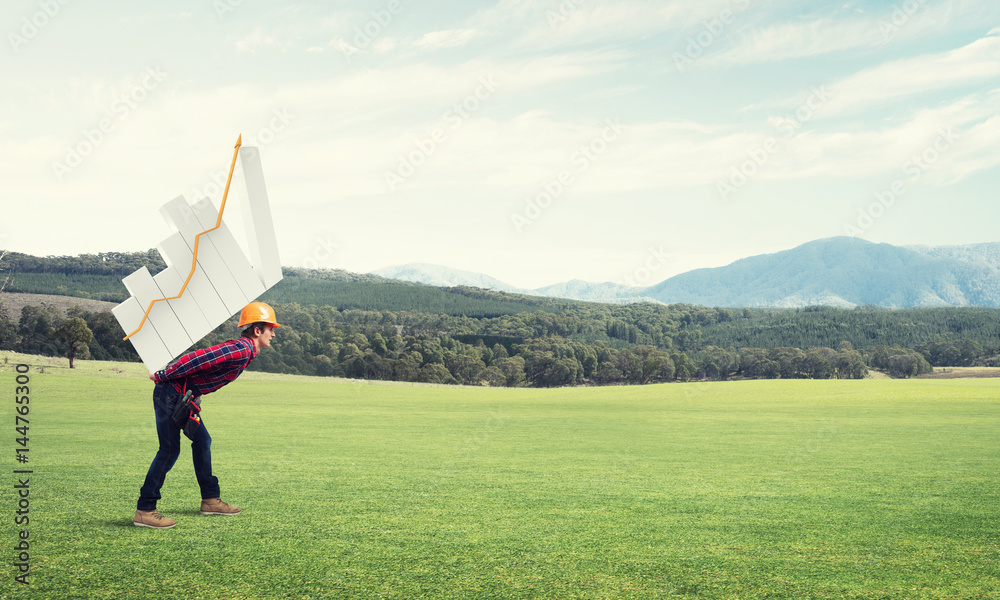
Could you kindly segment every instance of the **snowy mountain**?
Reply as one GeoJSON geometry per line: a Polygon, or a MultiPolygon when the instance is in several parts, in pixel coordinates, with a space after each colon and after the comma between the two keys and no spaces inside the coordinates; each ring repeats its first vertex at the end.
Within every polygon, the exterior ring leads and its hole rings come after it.
{"type": "Polygon", "coordinates": [[[609,303],[648,301],[734,307],[795,307],[818,305],[849,307],[865,304],[896,308],[920,306],[1000,306],[1000,242],[954,246],[892,246],[850,237],[835,237],[810,242],[782,252],[748,257],[722,267],[695,270],[680,274],[647,288],[633,288],[609,282],[597,283],[573,280],[532,290],[520,289],[485,275],[435,265],[413,264],[383,269],[373,272],[381,276],[445,287],[460,285],[517,293],[609,303]]]}

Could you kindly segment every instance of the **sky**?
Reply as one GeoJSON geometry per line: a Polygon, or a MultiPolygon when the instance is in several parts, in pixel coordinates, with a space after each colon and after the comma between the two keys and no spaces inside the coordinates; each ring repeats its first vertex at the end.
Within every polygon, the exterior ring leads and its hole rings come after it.
{"type": "MultiPolygon", "coordinates": [[[[533,288],[573,279],[651,285],[690,269],[722,266],[745,256],[775,252],[817,239],[850,234],[876,243],[945,245],[1000,241],[1000,201],[1000,4],[991,0],[925,0],[825,2],[730,0],[366,1],[200,0],[148,3],[119,0],[6,0],[0,8],[3,86],[0,96],[0,248],[42,256],[148,250],[171,233],[158,208],[176,196],[220,202],[236,139],[260,148],[282,265],[366,272],[392,265],[431,263],[490,275],[516,287],[533,288]]],[[[225,219],[238,232],[234,204],[225,219]]]]}

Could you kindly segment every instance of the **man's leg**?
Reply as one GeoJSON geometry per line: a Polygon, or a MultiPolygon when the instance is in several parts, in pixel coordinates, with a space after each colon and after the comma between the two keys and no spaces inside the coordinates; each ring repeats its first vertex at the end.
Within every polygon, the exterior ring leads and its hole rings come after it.
{"type": "Polygon", "coordinates": [[[215,498],[220,497],[219,479],[212,474],[211,449],[211,437],[206,427],[203,416],[202,422],[195,432],[192,442],[192,456],[195,474],[201,490],[202,499],[215,498]]]}
{"type": "Polygon", "coordinates": [[[240,513],[241,509],[221,501],[220,496],[220,489],[217,477],[212,474],[211,453],[211,437],[205,425],[203,416],[202,421],[195,434],[192,443],[192,457],[196,476],[201,490],[202,500],[200,511],[203,514],[235,515],[240,513]]]}
{"type": "MultiPolygon", "coordinates": [[[[160,491],[167,474],[175,463],[180,453],[180,430],[173,422],[170,415],[178,396],[170,383],[155,385],[153,397],[154,411],[159,447],[147,473],[145,480],[140,490],[140,495],[136,509],[144,513],[155,512],[157,501],[161,498],[160,491]]],[[[159,527],[172,526],[172,520],[166,519],[159,521],[153,520],[160,524],[152,526],[159,527]]],[[[136,523],[141,520],[137,512],[136,523]]]]}

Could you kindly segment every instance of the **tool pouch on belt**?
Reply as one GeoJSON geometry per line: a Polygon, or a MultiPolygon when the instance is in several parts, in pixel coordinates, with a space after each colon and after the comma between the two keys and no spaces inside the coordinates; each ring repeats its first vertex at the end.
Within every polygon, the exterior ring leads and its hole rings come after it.
{"type": "Polygon", "coordinates": [[[192,399],[193,395],[191,391],[187,390],[183,397],[179,399],[175,407],[172,415],[172,419],[176,426],[182,429],[186,437],[193,440],[194,435],[201,424],[200,415],[200,406],[192,399]]]}

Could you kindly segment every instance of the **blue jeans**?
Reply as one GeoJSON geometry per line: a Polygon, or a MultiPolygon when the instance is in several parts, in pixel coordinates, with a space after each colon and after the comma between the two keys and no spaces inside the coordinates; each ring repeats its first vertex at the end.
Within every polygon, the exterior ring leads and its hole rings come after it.
{"type": "MultiPolygon", "coordinates": [[[[137,510],[148,511],[155,510],[157,502],[161,497],[160,490],[168,473],[178,458],[180,451],[181,429],[174,424],[171,415],[180,397],[171,383],[157,383],[154,388],[153,401],[159,448],[148,470],[137,504],[137,510]]],[[[211,438],[202,419],[202,424],[197,430],[191,445],[194,469],[203,499],[220,497],[218,478],[212,475],[211,456],[211,438]]]]}

